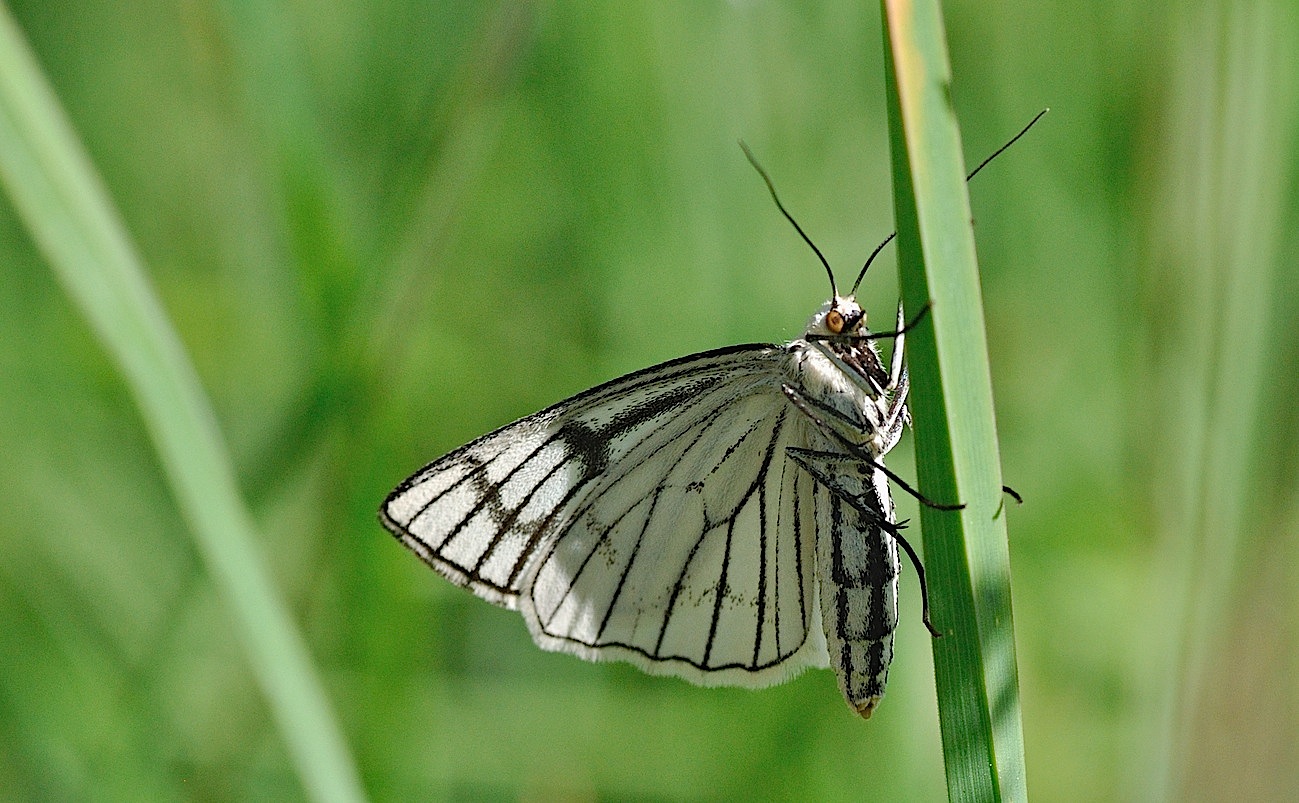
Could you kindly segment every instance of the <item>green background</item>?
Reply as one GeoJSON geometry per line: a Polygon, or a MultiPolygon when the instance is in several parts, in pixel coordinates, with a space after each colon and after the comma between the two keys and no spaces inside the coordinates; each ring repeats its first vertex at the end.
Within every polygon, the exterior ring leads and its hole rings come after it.
{"type": "MultiPolygon", "coordinates": [[[[744,137],[770,170],[785,201],[847,282],[891,225],[879,10],[873,3],[473,3],[29,2],[8,3],[106,184],[215,406],[275,580],[303,631],[369,792],[376,798],[941,798],[944,791],[930,657],[912,572],[904,569],[902,622],[888,696],[868,724],[849,713],[826,671],[763,692],[707,689],[535,650],[520,619],[438,579],[380,529],[373,514],[388,490],[423,463],[485,431],[623,372],[708,347],[793,338],[828,291],[819,264],[779,215],[734,141],[744,137]]],[[[1296,157],[1299,153],[1299,19],[1287,4],[1050,4],[948,2],[954,97],[971,166],[1048,105],[1052,114],[971,185],[1006,480],[1027,499],[1008,516],[1030,792],[1041,800],[1299,797],[1299,466],[1296,157]]],[[[299,797],[303,789],[119,373],[52,275],[6,198],[0,213],[0,798],[90,799],[299,797]]],[[[897,291],[890,249],[860,293],[876,323],[890,321],[897,291]]],[[[889,464],[912,477],[908,439],[889,464]]]]}

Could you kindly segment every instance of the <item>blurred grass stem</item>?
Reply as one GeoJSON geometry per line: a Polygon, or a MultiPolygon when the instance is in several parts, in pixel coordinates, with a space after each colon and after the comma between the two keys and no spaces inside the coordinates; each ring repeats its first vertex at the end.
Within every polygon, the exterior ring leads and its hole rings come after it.
{"type": "Polygon", "coordinates": [[[254,670],[309,795],[318,800],[345,801],[363,798],[354,765],[302,639],[275,588],[269,570],[255,545],[258,539],[251,515],[242,501],[217,422],[190,361],[147,280],[145,271],[115,210],[7,8],[0,6],[0,176],[21,216],[64,287],[83,312],[105,348],[117,361],[157,450],[164,472],[208,569],[236,625],[254,670]]]}
{"type": "Polygon", "coordinates": [[[1284,140],[1294,121],[1294,79],[1285,69],[1291,32],[1282,13],[1266,4],[1205,8],[1186,22],[1178,52],[1179,79],[1173,99],[1173,133],[1190,132],[1174,146],[1169,207],[1157,235],[1168,274],[1157,286],[1155,302],[1169,305],[1170,333],[1153,333],[1164,344],[1155,366],[1170,394],[1161,416],[1165,432],[1165,481],[1157,508],[1162,532],[1160,565],[1169,567],[1165,584],[1176,624],[1149,665],[1149,696],[1159,708],[1151,720],[1159,733],[1148,734],[1154,760],[1140,764],[1149,787],[1140,797],[1154,801],[1194,797],[1188,781],[1197,764],[1213,758],[1196,754],[1196,736],[1217,693],[1212,686],[1226,654],[1241,563],[1244,510],[1258,484],[1253,472],[1270,333],[1284,183],[1294,165],[1277,163],[1278,156],[1292,154],[1284,140]]]}

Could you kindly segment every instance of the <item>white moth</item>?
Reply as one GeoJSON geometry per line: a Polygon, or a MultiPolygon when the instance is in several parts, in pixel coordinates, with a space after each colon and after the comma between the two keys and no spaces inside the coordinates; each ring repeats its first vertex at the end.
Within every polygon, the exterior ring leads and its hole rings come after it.
{"type": "MultiPolygon", "coordinates": [[[[742,345],[691,355],[615,379],[492,432],[427,465],[396,488],[380,507],[381,522],[438,573],[490,602],[521,613],[537,646],[591,660],[624,660],[652,674],[677,676],[700,685],[762,687],[784,681],[808,667],[833,667],[845,699],[859,715],[868,718],[884,693],[897,623],[898,546],[902,545],[916,566],[925,600],[924,621],[930,628],[923,570],[895,519],[889,480],[933,507],[956,509],[925,500],[882,465],[910,420],[906,404],[909,385],[903,355],[905,327],[899,306],[896,331],[871,333],[854,294],[870,263],[869,259],[848,296],[833,295],[809,320],[804,335],[784,345],[742,345]],[[887,369],[873,341],[896,337],[887,369]]],[[[776,198],[776,204],[814,250],[806,235],[776,198]]]]}
{"type": "Polygon", "coordinates": [[[741,345],[684,357],[613,380],[490,433],[429,464],[394,490],[379,511],[384,525],[437,572],[489,601],[521,613],[537,645],[592,660],[625,660],[650,673],[675,675],[698,684],[761,687],[784,681],[807,667],[834,667],[843,694],[855,711],[868,717],[884,692],[897,622],[898,528],[882,457],[896,444],[909,418],[905,404],[908,387],[899,332],[890,371],[884,368],[857,301],[836,295],[810,318],[805,336],[784,345],[741,345]]]}

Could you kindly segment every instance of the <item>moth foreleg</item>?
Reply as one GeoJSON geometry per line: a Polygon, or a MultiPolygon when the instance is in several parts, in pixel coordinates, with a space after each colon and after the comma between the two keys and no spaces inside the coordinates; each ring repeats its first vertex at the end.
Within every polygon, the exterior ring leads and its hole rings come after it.
{"type": "Polygon", "coordinates": [[[812,346],[834,365],[843,375],[873,398],[879,399],[885,395],[885,387],[872,377],[867,374],[865,375],[846,363],[834,350],[827,345],[824,338],[808,336],[808,340],[812,346]]]}
{"type": "MultiPolygon", "coordinates": [[[[886,391],[895,391],[900,388],[905,388],[907,378],[903,360],[905,339],[904,312],[901,300],[899,300],[896,318],[896,325],[899,333],[895,339],[891,360],[890,375],[890,381],[886,387],[886,391]]],[[[904,398],[907,393],[903,389],[901,394],[904,398]]]]}
{"type": "MultiPolygon", "coordinates": [[[[886,453],[893,448],[901,437],[902,431],[911,420],[906,405],[909,388],[909,376],[904,361],[904,349],[905,333],[896,338],[892,355],[888,384],[884,387],[888,394],[884,398],[880,428],[883,433],[883,448],[880,453],[886,453]]],[[[899,330],[903,330],[904,312],[900,301],[897,312],[897,323],[899,330]]]]}

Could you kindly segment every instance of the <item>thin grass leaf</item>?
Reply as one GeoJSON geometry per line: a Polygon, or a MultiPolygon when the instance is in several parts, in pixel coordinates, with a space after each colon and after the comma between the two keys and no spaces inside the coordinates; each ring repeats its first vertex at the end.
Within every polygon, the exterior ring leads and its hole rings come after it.
{"type": "Polygon", "coordinates": [[[984,323],[960,139],[950,96],[950,76],[940,6],[932,0],[884,0],[886,68],[901,287],[905,306],[913,314],[929,300],[933,308],[906,344],[912,380],[918,481],[929,498],[966,504],[958,513],[921,508],[921,520],[934,623],[945,635],[933,642],[935,671],[949,799],[962,801],[1023,800],[1027,795],[1010,592],[1009,557],[984,323]]]}
{"type": "Polygon", "coordinates": [[[0,5],[0,176],[20,215],[61,281],[122,371],[157,450],[168,481],[247,650],[253,668],[308,793],[317,800],[346,801],[363,799],[355,768],[303,642],[273,584],[268,568],[255,547],[257,537],[252,519],[237,490],[234,473],[212,411],[191,364],[147,280],[143,266],[97,176],[7,9],[0,5]]]}

